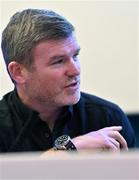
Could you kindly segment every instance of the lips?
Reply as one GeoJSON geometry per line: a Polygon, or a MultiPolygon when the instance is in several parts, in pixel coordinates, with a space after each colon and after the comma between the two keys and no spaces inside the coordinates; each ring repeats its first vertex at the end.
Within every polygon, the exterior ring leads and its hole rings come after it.
{"type": "Polygon", "coordinates": [[[70,87],[74,87],[78,85],[79,85],[79,81],[75,81],[77,82],[70,83],[70,84],[66,86],[66,88],[70,87]]]}

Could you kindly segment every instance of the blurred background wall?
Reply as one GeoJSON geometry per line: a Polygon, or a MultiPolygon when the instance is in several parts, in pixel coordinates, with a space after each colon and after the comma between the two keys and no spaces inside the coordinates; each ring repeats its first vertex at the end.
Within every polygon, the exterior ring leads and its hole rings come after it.
{"type": "MultiPolygon", "coordinates": [[[[114,102],[120,106],[126,113],[135,113],[139,112],[139,48],[138,44],[139,40],[139,5],[138,1],[99,1],[91,0],[77,1],[62,0],[64,1],[56,0],[46,0],[42,1],[32,0],[18,0],[14,1],[0,0],[0,39],[1,37],[1,33],[8,22],[10,17],[17,11],[27,8],[45,8],[54,10],[69,19],[73,23],[76,28],[76,35],[81,47],[80,59],[81,63],[81,88],[83,91],[91,93],[114,102]]],[[[0,99],[7,92],[13,89],[13,85],[10,80],[5,68],[1,51],[0,52],[0,99]]]]}

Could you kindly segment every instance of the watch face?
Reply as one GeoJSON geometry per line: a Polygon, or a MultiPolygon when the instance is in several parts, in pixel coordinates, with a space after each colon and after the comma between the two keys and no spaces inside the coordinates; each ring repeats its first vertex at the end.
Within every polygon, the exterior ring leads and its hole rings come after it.
{"type": "Polygon", "coordinates": [[[69,142],[70,138],[68,135],[63,135],[61,136],[55,140],[55,146],[59,148],[59,147],[64,146],[69,142]]]}

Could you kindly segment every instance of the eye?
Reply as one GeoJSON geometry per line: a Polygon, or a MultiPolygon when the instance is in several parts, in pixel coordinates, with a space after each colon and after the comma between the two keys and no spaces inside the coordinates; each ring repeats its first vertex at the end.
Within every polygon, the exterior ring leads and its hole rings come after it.
{"type": "Polygon", "coordinates": [[[74,54],[73,58],[75,62],[76,61],[78,60],[79,53],[75,53],[77,54],[74,54]]]}
{"type": "Polygon", "coordinates": [[[64,59],[57,59],[59,60],[55,60],[52,64],[60,64],[64,63],[64,59]]]}

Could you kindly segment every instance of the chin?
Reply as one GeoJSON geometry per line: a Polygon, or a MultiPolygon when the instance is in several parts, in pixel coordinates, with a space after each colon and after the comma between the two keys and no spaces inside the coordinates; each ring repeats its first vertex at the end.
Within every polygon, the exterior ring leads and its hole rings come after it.
{"type": "Polygon", "coordinates": [[[66,105],[73,105],[77,103],[78,103],[78,102],[80,99],[80,93],[77,94],[73,96],[73,95],[69,97],[68,97],[66,105]]]}

